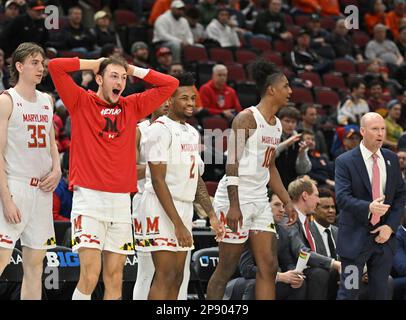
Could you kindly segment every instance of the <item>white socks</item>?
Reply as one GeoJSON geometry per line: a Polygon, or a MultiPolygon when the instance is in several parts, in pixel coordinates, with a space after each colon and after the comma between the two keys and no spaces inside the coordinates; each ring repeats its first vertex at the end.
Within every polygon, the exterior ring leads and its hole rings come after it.
{"type": "Polygon", "coordinates": [[[91,295],[88,295],[81,293],[76,287],[72,297],[72,300],[91,300],[91,295]]]}

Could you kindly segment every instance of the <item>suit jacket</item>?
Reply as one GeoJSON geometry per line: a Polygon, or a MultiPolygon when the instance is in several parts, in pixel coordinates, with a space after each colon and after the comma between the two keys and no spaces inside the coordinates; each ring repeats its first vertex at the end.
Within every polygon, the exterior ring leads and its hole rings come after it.
{"type": "MultiPolygon", "coordinates": [[[[309,226],[311,233],[313,236],[316,248],[317,253],[322,255],[327,256],[327,250],[323,241],[322,235],[320,233],[315,223],[312,221],[309,226]]],[[[335,225],[331,225],[332,236],[336,245],[337,245],[337,239],[338,229],[335,225]]]]}
{"type": "MultiPolygon", "coordinates": [[[[381,225],[385,224],[391,227],[395,233],[398,228],[405,203],[406,192],[405,185],[402,179],[397,155],[388,149],[380,149],[385,162],[387,175],[385,193],[385,203],[391,206],[387,213],[380,220],[379,225],[374,226],[370,225],[369,206],[372,201],[372,188],[365,164],[359,146],[343,154],[336,159],[335,176],[335,183],[336,199],[340,214],[337,244],[337,252],[341,258],[354,259],[359,255],[370,234],[370,231],[381,225]]],[[[395,237],[392,235],[388,242],[395,254],[396,244],[395,237]]]]}
{"type": "MultiPolygon", "coordinates": [[[[313,251],[311,251],[310,246],[305,235],[305,232],[303,228],[299,219],[298,219],[294,225],[288,227],[288,231],[290,240],[290,249],[292,254],[296,257],[296,262],[298,257],[301,250],[308,252],[310,252],[310,256],[308,261],[307,266],[312,267],[320,267],[325,269],[330,270],[332,259],[326,255],[323,255],[313,251]]],[[[317,248],[317,243],[315,243],[315,244],[317,248]]]]}
{"type": "Polygon", "coordinates": [[[396,237],[398,244],[396,253],[394,259],[393,264],[393,268],[396,274],[396,276],[401,277],[406,277],[406,231],[400,226],[397,231],[396,236],[396,237]]]}
{"type": "MultiPolygon", "coordinates": [[[[278,237],[277,242],[277,246],[278,254],[277,252],[279,268],[283,272],[295,269],[297,257],[296,259],[291,253],[290,250],[289,237],[287,232],[284,228],[279,225],[276,225],[276,229],[278,237]]],[[[239,265],[240,273],[244,278],[249,279],[256,279],[256,274],[257,268],[253,257],[251,252],[248,246],[246,246],[241,256],[239,265]]]]}

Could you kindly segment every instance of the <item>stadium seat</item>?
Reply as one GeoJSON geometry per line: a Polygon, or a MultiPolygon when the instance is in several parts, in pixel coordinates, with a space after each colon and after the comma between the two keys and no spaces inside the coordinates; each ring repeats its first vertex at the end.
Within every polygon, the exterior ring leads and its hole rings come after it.
{"type": "Polygon", "coordinates": [[[284,16],[284,21],[287,26],[292,25],[294,25],[294,22],[292,16],[287,14],[282,15],[284,16]]]}
{"type": "Polygon", "coordinates": [[[210,80],[212,76],[212,70],[215,64],[207,62],[205,63],[198,63],[197,68],[198,81],[199,85],[200,86],[204,84],[210,80]]]}
{"type": "Polygon", "coordinates": [[[323,17],[320,19],[321,27],[330,31],[334,29],[337,21],[330,17],[323,17]]]}
{"type": "Polygon", "coordinates": [[[366,73],[368,65],[367,63],[363,62],[361,63],[357,63],[356,65],[357,71],[359,74],[363,74],[366,73]]]}
{"type": "Polygon", "coordinates": [[[262,55],[262,59],[263,58],[268,61],[273,63],[277,66],[279,67],[283,67],[284,65],[283,59],[281,55],[279,53],[268,50],[269,51],[265,51],[262,55]]]}
{"type": "Polygon", "coordinates": [[[342,76],[338,74],[330,73],[323,75],[323,80],[324,86],[332,89],[341,90],[347,90],[345,82],[342,76]]]}
{"type": "Polygon", "coordinates": [[[257,54],[249,50],[237,50],[236,53],[236,62],[243,65],[248,64],[253,61],[257,59],[257,54]]]}
{"type": "Polygon", "coordinates": [[[298,35],[301,29],[302,28],[296,25],[289,25],[287,26],[286,27],[287,31],[291,32],[294,38],[296,38],[298,35]]]}
{"type": "Polygon", "coordinates": [[[238,82],[242,82],[246,81],[246,77],[244,69],[242,65],[238,64],[230,64],[232,65],[227,65],[228,73],[228,80],[232,81],[236,83],[238,82]]]}
{"type": "Polygon", "coordinates": [[[339,72],[343,74],[352,74],[356,73],[356,69],[355,64],[351,61],[347,59],[338,59],[334,60],[334,67],[335,71],[339,72]]]}
{"type": "Polygon", "coordinates": [[[303,79],[304,80],[309,80],[312,82],[313,86],[317,86],[318,87],[322,86],[322,84],[321,79],[319,74],[314,72],[305,71],[298,74],[299,78],[303,79]]]}
{"type": "Polygon", "coordinates": [[[276,40],[273,46],[275,51],[284,54],[282,53],[288,54],[293,50],[294,44],[293,46],[293,41],[283,40],[276,40]]]}
{"type": "Polygon", "coordinates": [[[218,186],[218,182],[216,181],[205,181],[205,184],[207,188],[208,192],[210,196],[214,197],[216,191],[218,186]]]}
{"type": "Polygon", "coordinates": [[[204,47],[194,46],[188,46],[183,49],[184,60],[186,63],[191,62],[206,62],[209,60],[208,57],[206,50],[204,47]]]}
{"type": "Polygon", "coordinates": [[[369,35],[365,32],[358,30],[354,30],[354,32],[352,36],[352,40],[354,44],[362,48],[364,48],[371,39],[369,35]]]}
{"type": "Polygon", "coordinates": [[[204,129],[212,129],[210,130],[218,129],[225,130],[229,128],[229,124],[228,124],[227,120],[219,116],[208,116],[210,117],[203,118],[202,121],[202,125],[204,129]]]}
{"type": "Polygon", "coordinates": [[[328,106],[335,109],[339,103],[340,99],[338,95],[335,91],[326,89],[321,89],[319,90],[315,90],[315,102],[323,106],[328,106]]]}
{"type": "Polygon", "coordinates": [[[313,103],[314,101],[313,96],[310,90],[305,88],[292,88],[291,101],[294,103],[298,104],[309,103],[313,103]]]}
{"type": "Polygon", "coordinates": [[[310,20],[310,16],[308,15],[296,15],[295,18],[295,24],[301,27],[306,27],[306,25],[310,20]]]}
{"type": "Polygon", "coordinates": [[[264,51],[271,50],[272,48],[271,42],[268,40],[260,38],[255,38],[255,37],[250,40],[250,45],[254,48],[260,50],[261,52],[264,51]]]}
{"type": "Polygon", "coordinates": [[[211,60],[219,63],[228,64],[235,62],[234,59],[233,54],[230,50],[222,48],[210,48],[209,51],[210,58],[211,60]]]}
{"type": "Polygon", "coordinates": [[[114,18],[116,23],[118,27],[125,26],[132,26],[136,25],[138,20],[137,17],[132,11],[128,10],[117,9],[114,13],[114,18]]]}
{"type": "Polygon", "coordinates": [[[68,57],[66,58],[78,57],[80,59],[84,59],[86,58],[84,54],[82,52],[64,51],[58,51],[58,56],[61,57],[68,57]]]}
{"type": "Polygon", "coordinates": [[[236,85],[236,90],[239,100],[240,104],[242,108],[246,108],[251,106],[255,106],[259,102],[259,98],[257,94],[257,90],[255,84],[246,82],[248,83],[240,83],[236,85]]]}

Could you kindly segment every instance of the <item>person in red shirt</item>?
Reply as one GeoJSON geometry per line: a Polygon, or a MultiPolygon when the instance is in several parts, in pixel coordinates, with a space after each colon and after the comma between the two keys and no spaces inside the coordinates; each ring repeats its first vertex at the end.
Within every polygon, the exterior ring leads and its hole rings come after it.
{"type": "Polygon", "coordinates": [[[366,27],[369,34],[373,34],[373,30],[374,26],[380,23],[382,24],[386,24],[387,19],[387,15],[385,11],[386,7],[382,0],[375,0],[373,7],[373,10],[370,12],[365,14],[364,18],[364,22],[366,27]]]}
{"type": "Polygon", "coordinates": [[[105,287],[104,299],[120,299],[122,290],[122,274],[126,256],[134,253],[131,223],[131,208],[130,192],[137,192],[136,151],[136,123],[151,113],[173,94],[178,85],[178,80],[150,69],[144,69],[127,64],[124,59],[111,57],[94,60],[86,60],[75,58],[56,58],[49,61],[49,71],[58,92],[71,117],[72,129],[70,155],[69,188],[73,190],[73,201],[71,217],[72,227],[72,250],[78,251],[80,260],[80,278],[73,295],[74,300],[90,300],[93,291],[97,284],[103,263],[103,279],[105,287]],[[69,73],[81,70],[91,70],[96,74],[95,78],[99,87],[97,92],[87,91],[75,84],[69,73]],[[154,88],[142,93],[121,97],[127,78],[130,74],[154,85],[154,88]]]}
{"type": "Polygon", "coordinates": [[[399,28],[400,20],[405,17],[406,17],[406,15],[405,8],[406,10],[405,0],[395,0],[394,3],[394,10],[391,11],[387,13],[386,18],[386,25],[390,30],[395,40],[398,38],[399,34],[399,28]]]}
{"type": "Polygon", "coordinates": [[[241,106],[236,93],[234,89],[227,85],[227,76],[228,72],[226,66],[218,64],[213,67],[212,79],[205,84],[200,89],[200,95],[203,106],[211,115],[221,115],[231,122],[235,115],[242,110],[241,106]]]}
{"type": "Polygon", "coordinates": [[[321,7],[318,0],[293,0],[293,6],[297,8],[299,12],[309,14],[316,13],[320,13],[322,8],[321,7]]]}

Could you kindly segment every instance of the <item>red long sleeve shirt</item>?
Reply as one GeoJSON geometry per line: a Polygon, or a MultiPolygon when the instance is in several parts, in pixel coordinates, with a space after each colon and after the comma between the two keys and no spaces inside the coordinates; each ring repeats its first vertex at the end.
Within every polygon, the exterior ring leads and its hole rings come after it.
{"type": "Polygon", "coordinates": [[[209,111],[211,115],[216,115],[220,114],[225,110],[235,110],[239,113],[242,109],[238,97],[234,89],[227,85],[226,85],[221,89],[217,89],[214,85],[213,80],[210,80],[200,88],[200,96],[202,103],[203,107],[209,111]]]}
{"type": "Polygon", "coordinates": [[[142,93],[135,94],[125,97],[120,97],[117,105],[113,107],[102,100],[92,91],[86,91],[74,82],[69,73],[79,70],[80,63],[78,58],[57,58],[50,61],[48,68],[59,95],[70,113],[72,125],[70,155],[69,188],[72,189],[74,185],[105,192],[126,193],[137,191],[136,155],[136,126],[138,119],[144,118],[155,110],[172,95],[178,85],[178,79],[150,70],[143,80],[156,86],[142,93]]]}

